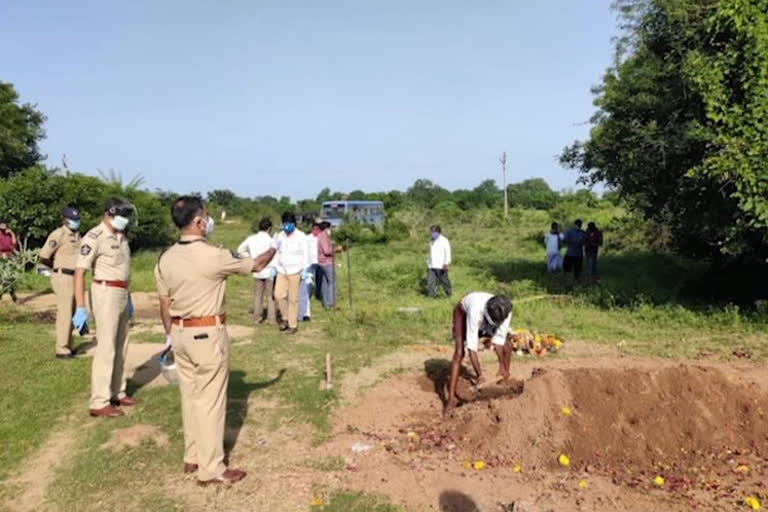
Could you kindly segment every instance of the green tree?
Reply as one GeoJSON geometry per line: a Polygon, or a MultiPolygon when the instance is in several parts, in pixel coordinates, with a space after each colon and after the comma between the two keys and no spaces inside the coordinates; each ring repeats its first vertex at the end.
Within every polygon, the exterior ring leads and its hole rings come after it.
{"type": "Polygon", "coordinates": [[[0,178],[6,178],[23,170],[39,163],[43,157],[39,152],[38,142],[46,136],[43,127],[46,117],[36,109],[35,105],[19,103],[19,97],[12,84],[0,82],[0,178]]]}
{"type": "Polygon", "coordinates": [[[430,208],[443,201],[450,201],[452,193],[427,179],[417,179],[414,183],[406,192],[406,196],[409,201],[423,207],[430,208]]]}
{"type": "Polygon", "coordinates": [[[217,189],[210,191],[207,195],[207,202],[217,205],[224,208],[231,208],[234,204],[238,198],[235,193],[230,190],[226,189],[217,189]]]}
{"type": "Polygon", "coordinates": [[[560,162],[579,171],[585,183],[605,182],[647,218],[668,226],[677,249],[684,254],[708,257],[717,263],[725,256],[768,256],[768,109],[768,0],[620,0],[614,5],[620,13],[625,34],[618,42],[616,60],[594,92],[597,109],[589,139],[564,149],[560,162]]]}
{"type": "Polygon", "coordinates": [[[558,199],[558,194],[552,190],[546,181],[540,178],[532,178],[508,186],[508,195],[510,206],[547,210],[552,208],[556,203],[558,199]]]}

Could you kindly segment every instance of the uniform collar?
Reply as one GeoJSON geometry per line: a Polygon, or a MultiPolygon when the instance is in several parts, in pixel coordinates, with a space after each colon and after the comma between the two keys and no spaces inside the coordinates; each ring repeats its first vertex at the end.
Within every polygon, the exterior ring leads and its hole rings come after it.
{"type": "Polygon", "coordinates": [[[125,233],[119,233],[113,230],[112,226],[108,226],[106,222],[103,219],[100,224],[102,231],[107,237],[111,237],[119,240],[123,238],[125,233]]]}
{"type": "Polygon", "coordinates": [[[181,235],[180,239],[178,239],[182,242],[190,242],[194,241],[203,240],[206,238],[199,235],[181,235]]]}

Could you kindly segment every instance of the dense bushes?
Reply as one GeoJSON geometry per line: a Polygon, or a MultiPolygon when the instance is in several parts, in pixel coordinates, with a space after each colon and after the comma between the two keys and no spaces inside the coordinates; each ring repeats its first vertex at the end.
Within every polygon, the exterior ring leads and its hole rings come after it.
{"type": "Polygon", "coordinates": [[[33,167],[0,182],[0,211],[21,238],[28,239],[31,247],[40,246],[50,231],[60,224],[60,209],[69,204],[80,209],[82,218],[82,231],[88,230],[100,221],[105,199],[113,194],[131,200],[137,208],[139,225],[129,233],[133,249],[166,245],[171,241],[172,232],[168,207],[164,205],[158,196],[147,191],[131,188],[125,188],[116,183],[108,184],[98,178],[79,174],[64,174],[38,167],[33,167]]]}

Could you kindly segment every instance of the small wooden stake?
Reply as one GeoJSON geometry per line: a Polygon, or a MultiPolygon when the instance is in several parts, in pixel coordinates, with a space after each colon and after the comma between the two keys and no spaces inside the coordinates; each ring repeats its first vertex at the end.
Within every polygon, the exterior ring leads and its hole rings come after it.
{"type": "Polygon", "coordinates": [[[326,353],[326,390],[330,390],[332,387],[332,364],[331,357],[330,353],[326,353]]]}

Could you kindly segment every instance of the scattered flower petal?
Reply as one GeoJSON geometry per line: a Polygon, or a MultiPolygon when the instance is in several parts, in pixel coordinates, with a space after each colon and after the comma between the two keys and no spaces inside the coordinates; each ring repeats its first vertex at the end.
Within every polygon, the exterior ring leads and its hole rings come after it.
{"type": "Polygon", "coordinates": [[[486,466],[484,461],[480,460],[477,460],[473,465],[474,469],[477,470],[483,470],[486,466]]]}
{"type": "Polygon", "coordinates": [[[570,460],[568,456],[564,454],[561,454],[558,458],[558,461],[562,467],[567,467],[570,465],[570,460]]]}
{"type": "Polygon", "coordinates": [[[660,487],[664,485],[665,481],[665,479],[661,476],[656,476],[653,481],[655,485],[660,487]]]}
{"type": "Polygon", "coordinates": [[[583,479],[578,482],[578,487],[581,489],[586,489],[589,485],[589,483],[584,479],[583,479]]]}

